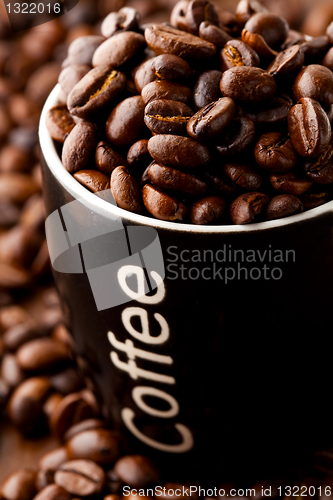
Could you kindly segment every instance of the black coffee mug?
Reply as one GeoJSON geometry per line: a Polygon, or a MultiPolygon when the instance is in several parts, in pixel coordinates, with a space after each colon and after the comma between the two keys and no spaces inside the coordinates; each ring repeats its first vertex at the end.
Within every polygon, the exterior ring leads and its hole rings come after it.
{"type": "Polygon", "coordinates": [[[80,363],[91,380],[102,403],[103,412],[122,435],[130,452],[143,452],[152,457],[174,475],[222,479],[225,475],[284,473],[310,460],[313,450],[332,445],[331,364],[331,335],[333,290],[333,201],[307,212],[280,220],[242,226],[198,226],[165,222],[127,212],[116,206],[109,190],[95,195],[87,191],[63,167],[53,142],[45,126],[45,113],[57,103],[59,90],[56,86],[45,104],[40,125],[40,141],[43,157],[44,194],[48,217],[46,225],[48,243],[57,287],[61,298],[67,322],[74,339],[80,363]]]}

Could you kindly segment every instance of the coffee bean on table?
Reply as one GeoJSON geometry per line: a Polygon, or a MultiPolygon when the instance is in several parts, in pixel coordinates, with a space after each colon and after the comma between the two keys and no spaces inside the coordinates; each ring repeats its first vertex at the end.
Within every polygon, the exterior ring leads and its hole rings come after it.
{"type": "Polygon", "coordinates": [[[295,45],[279,53],[276,57],[268,67],[267,72],[273,76],[288,75],[295,72],[300,71],[304,63],[304,53],[299,45],[295,45]]]}
{"type": "Polygon", "coordinates": [[[157,163],[168,166],[181,169],[201,167],[208,165],[211,160],[210,153],[206,145],[200,143],[190,138],[173,135],[164,134],[160,134],[149,139],[148,148],[150,154],[157,163]]]}
{"type": "Polygon", "coordinates": [[[150,184],[146,184],[142,190],[143,201],[146,208],[152,215],[158,219],[162,220],[171,221],[179,221],[183,220],[187,213],[187,207],[182,203],[175,198],[170,196],[159,189],[149,185],[150,184]]]}
{"type": "Polygon", "coordinates": [[[153,185],[163,190],[171,190],[185,194],[196,196],[204,195],[208,188],[207,183],[191,174],[155,163],[149,167],[148,176],[153,185]]]}
{"type": "Polygon", "coordinates": [[[90,460],[72,460],[61,465],[55,474],[55,483],[59,486],[63,487],[66,491],[74,495],[88,496],[100,493],[104,487],[105,479],[105,474],[102,468],[90,460]]]}
{"type": "Polygon", "coordinates": [[[143,132],[145,128],[144,119],[144,113],[145,103],[141,96],[134,96],[126,99],[118,104],[111,113],[106,123],[106,136],[112,145],[120,147],[124,147],[129,146],[141,138],[140,136],[143,132]]]}
{"type": "Polygon", "coordinates": [[[73,435],[66,443],[67,452],[70,459],[88,459],[100,464],[110,464],[115,462],[119,456],[120,451],[119,448],[119,442],[114,432],[110,430],[99,427],[88,429],[73,435]]]}
{"type": "Polygon", "coordinates": [[[1,486],[0,493],[4,499],[13,500],[32,500],[37,492],[35,486],[36,474],[33,470],[24,468],[18,469],[9,476],[1,486]]]}
{"type": "Polygon", "coordinates": [[[84,387],[84,383],[82,378],[79,374],[76,368],[70,367],[66,369],[55,374],[51,376],[50,381],[53,389],[59,392],[64,395],[70,394],[70,393],[78,391],[84,387]]]}
{"type": "Polygon", "coordinates": [[[269,61],[275,58],[278,54],[278,52],[272,49],[261,35],[256,33],[253,33],[244,28],[242,31],[241,36],[242,41],[248,45],[258,54],[260,58],[264,60],[269,61]]]}
{"type": "Polygon", "coordinates": [[[216,149],[220,155],[225,156],[230,156],[241,153],[254,142],[256,135],[256,131],[255,126],[253,121],[246,117],[241,116],[235,118],[228,127],[228,131],[224,137],[222,142],[216,141],[216,149]]]}
{"type": "Polygon", "coordinates": [[[128,455],[120,458],[115,464],[114,471],[119,478],[126,484],[134,488],[144,488],[151,484],[158,484],[160,478],[159,473],[152,461],[147,457],[140,455],[128,455]]]}
{"type": "Polygon", "coordinates": [[[218,13],[216,9],[214,4],[206,0],[190,0],[186,7],[185,15],[179,19],[178,24],[179,28],[194,35],[198,35],[199,29],[200,24],[205,21],[217,26],[219,24],[219,20],[218,13]]]}
{"type": "Polygon", "coordinates": [[[39,461],[39,468],[42,470],[55,470],[63,463],[69,460],[67,449],[64,447],[58,447],[45,454],[39,461]]]}
{"type": "Polygon", "coordinates": [[[221,51],[222,70],[225,71],[228,69],[239,66],[250,66],[252,67],[260,65],[260,60],[258,54],[249,46],[243,42],[239,40],[231,40],[226,43],[221,51]]]}
{"type": "Polygon", "coordinates": [[[62,152],[62,163],[67,171],[73,174],[87,166],[95,149],[97,140],[97,131],[94,125],[87,121],[81,121],[77,123],[68,136],[65,141],[62,152]]]}
{"type": "Polygon", "coordinates": [[[248,31],[262,36],[268,45],[273,48],[279,48],[288,36],[289,26],[287,22],[282,18],[272,13],[266,12],[262,12],[252,15],[245,25],[244,28],[248,31]]]}
{"type": "Polygon", "coordinates": [[[47,112],[46,117],[46,125],[49,132],[52,138],[58,142],[63,143],[75,125],[75,123],[72,117],[68,111],[66,105],[60,105],[52,108],[47,112]]]}
{"type": "Polygon", "coordinates": [[[109,189],[110,185],[109,177],[103,173],[95,170],[85,169],[74,174],[74,178],[81,184],[89,190],[95,193],[109,189]]]}
{"type": "Polygon", "coordinates": [[[42,469],[37,472],[35,483],[36,487],[38,491],[44,490],[43,489],[50,485],[54,483],[54,470],[46,469],[42,469]]]}
{"type": "Polygon", "coordinates": [[[165,99],[177,101],[184,102],[185,104],[190,102],[192,98],[192,92],[190,88],[181,84],[172,81],[166,80],[158,80],[150,83],[145,86],[142,90],[141,94],[145,104],[147,104],[155,99],[165,99]]]}
{"type": "Polygon", "coordinates": [[[199,110],[214,101],[217,101],[221,96],[220,86],[220,82],[222,77],[222,72],[217,70],[212,70],[201,73],[195,85],[193,93],[193,98],[196,110],[199,110]]]}
{"type": "Polygon", "coordinates": [[[145,108],[145,113],[144,120],[147,127],[155,134],[163,134],[186,135],[186,128],[189,121],[193,114],[193,111],[184,103],[176,100],[162,99],[157,99],[150,102],[145,108]]]}
{"type": "Polygon", "coordinates": [[[95,164],[97,169],[103,173],[108,175],[112,173],[112,172],[117,166],[126,165],[126,160],[117,152],[105,141],[100,141],[97,145],[95,155],[95,164]]]}
{"type": "Polygon", "coordinates": [[[62,487],[58,485],[54,484],[51,484],[47,486],[35,496],[33,500],[71,500],[72,496],[69,492],[68,492],[62,487]]]}
{"type": "Polygon", "coordinates": [[[258,108],[249,107],[243,108],[241,112],[241,116],[245,116],[251,120],[256,124],[278,124],[286,121],[288,116],[289,112],[293,105],[293,100],[285,94],[280,94],[275,97],[272,101],[263,106],[258,105],[258,108]]]}
{"type": "Polygon", "coordinates": [[[126,31],[124,32],[118,33],[104,41],[96,50],[93,55],[92,64],[94,67],[104,65],[111,69],[118,69],[135,56],[138,52],[142,50],[145,42],[144,38],[141,34],[130,31],[126,31]]]}
{"type": "Polygon", "coordinates": [[[283,193],[290,194],[295,196],[299,196],[306,192],[312,185],[314,182],[308,179],[296,176],[294,172],[288,172],[284,174],[271,174],[270,179],[271,184],[276,191],[283,193]]]}
{"type": "Polygon", "coordinates": [[[93,56],[97,48],[105,39],[103,36],[92,35],[90,36],[84,36],[78,38],[72,42],[68,49],[67,65],[80,64],[91,65],[93,56]]]}
{"type": "Polygon", "coordinates": [[[289,171],[295,166],[297,159],[295,152],[292,146],[290,138],[284,136],[278,132],[270,132],[261,136],[255,147],[254,154],[256,161],[260,167],[271,172],[282,173],[289,171]]]}
{"type": "Polygon", "coordinates": [[[95,416],[95,410],[84,396],[82,392],[68,394],[58,405],[51,416],[49,424],[52,431],[55,435],[61,438],[71,426],[85,419],[90,418],[95,416]]]}
{"type": "Polygon", "coordinates": [[[140,16],[139,12],[135,9],[131,7],[123,7],[117,12],[112,12],[106,16],[101,25],[101,34],[107,38],[114,36],[117,32],[124,31],[130,31],[135,30],[138,26],[140,20],[140,16]]]}
{"type": "Polygon", "coordinates": [[[64,441],[66,442],[68,441],[78,434],[85,431],[90,430],[104,428],[106,423],[99,419],[95,418],[89,418],[91,419],[86,419],[70,427],[66,432],[64,436],[64,441]]]}
{"type": "Polygon", "coordinates": [[[229,33],[218,27],[208,22],[204,21],[199,25],[199,36],[204,40],[211,43],[217,47],[217,48],[222,49],[228,41],[232,39],[229,33]]]}
{"type": "Polygon", "coordinates": [[[39,338],[26,343],[19,348],[16,355],[19,366],[24,370],[29,371],[39,371],[54,367],[69,361],[69,353],[66,346],[49,338],[39,338]]]}
{"type": "Polygon", "coordinates": [[[191,117],[187,125],[187,132],[192,138],[201,141],[209,141],[225,133],[236,113],[236,106],[233,100],[227,97],[222,97],[217,101],[210,104],[196,113],[195,115],[191,117]]]}
{"type": "Polygon", "coordinates": [[[151,68],[155,74],[157,78],[162,79],[179,81],[180,82],[186,82],[192,78],[193,72],[189,64],[185,60],[180,57],[176,55],[170,54],[162,54],[151,60],[151,68]]]}
{"type": "Polygon", "coordinates": [[[282,194],[273,197],[269,202],[266,208],[266,220],[273,220],[293,215],[299,213],[303,212],[303,206],[300,200],[294,196],[286,194],[282,194]]]}
{"type": "Polygon", "coordinates": [[[246,193],[241,195],[232,202],[230,206],[230,215],[233,223],[241,225],[249,223],[253,221],[255,217],[259,215],[267,204],[269,200],[268,196],[262,193],[258,192],[252,192],[250,193],[246,193]]]}
{"type": "Polygon", "coordinates": [[[259,68],[243,66],[236,66],[224,72],[220,84],[220,89],[223,95],[231,98],[238,103],[243,104],[256,104],[271,100],[275,95],[277,88],[274,78],[265,71],[259,68]]]}
{"type": "Polygon", "coordinates": [[[216,49],[214,45],[201,39],[198,37],[180,30],[160,24],[154,24],[145,30],[145,38],[148,45],[157,55],[164,54],[173,54],[181,57],[186,61],[201,60],[212,57],[216,54],[216,49]]]}
{"type": "Polygon", "coordinates": [[[191,220],[193,224],[197,224],[202,225],[207,224],[211,224],[215,222],[219,222],[225,211],[226,205],[224,199],[218,196],[210,196],[201,199],[193,204],[191,208],[191,220]]]}
{"type": "Polygon", "coordinates": [[[107,109],[111,101],[116,98],[124,88],[126,83],[126,77],[122,72],[115,70],[111,70],[106,66],[98,66],[87,73],[74,87],[69,94],[67,100],[68,109],[70,113],[83,119],[93,119],[98,113],[103,112],[107,109]]]}
{"type": "Polygon", "coordinates": [[[301,156],[307,158],[317,158],[324,153],[330,142],[331,138],[331,126],[326,113],[318,102],[311,98],[302,98],[290,111],[288,115],[288,127],[292,144],[296,152],[301,156]]]}
{"type": "Polygon", "coordinates": [[[296,102],[303,98],[311,98],[317,101],[324,106],[328,106],[333,104],[333,75],[332,71],[325,67],[320,65],[313,65],[307,66],[300,71],[295,80],[293,86],[293,91],[296,102]]]}
{"type": "Polygon", "coordinates": [[[141,192],[136,180],[125,167],[119,166],[112,172],[111,179],[111,191],[114,198],[116,202],[119,207],[134,213],[140,213],[142,210],[142,201],[141,192]]]}

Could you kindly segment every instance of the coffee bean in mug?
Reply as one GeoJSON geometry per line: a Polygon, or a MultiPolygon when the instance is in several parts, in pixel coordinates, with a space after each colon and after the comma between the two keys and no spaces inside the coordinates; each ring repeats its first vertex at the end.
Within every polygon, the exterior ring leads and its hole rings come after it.
{"type": "Polygon", "coordinates": [[[82,169],[88,165],[96,146],[97,140],[97,130],[94,124],[87,121],[82,121],[77,123],[68,136],[65,141],[62,152],[62,162],[67,171],[73,174],[82,169]]]}

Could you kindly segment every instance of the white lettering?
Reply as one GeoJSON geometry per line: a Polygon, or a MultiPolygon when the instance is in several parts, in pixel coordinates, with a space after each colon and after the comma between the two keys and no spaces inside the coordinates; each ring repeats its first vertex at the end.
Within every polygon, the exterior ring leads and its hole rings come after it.
{"type": "Polygon", "coordinates": [[[162,301],[165,295],[165,288],[163,280],[159,274],[155,271],[151,271],[151,276],[157,285],[157,289],[155,294],[151,296],[147,296],[145,293],[145,277],[143,269],[137,266],[127,265],[120,268],[117,275],[119,284],[124,292],[132,299],[145,304],[156,304],[162,301]],[[127,281],[127,277],[133,274],[136,275],[137,281],[137,291],[133,290],[128,286],[127,281]]]}
{"type": "Polygon", "coordinates": [[[153,387],[138,386],[132,389],[132,395],[133,399],[137,405],[140,409],[148,414],[156,417],[165,418],[171,418],[175,416],[179,413],[179,405],[175,398],[166,392],[153,387]],[[170,410],[159,410],[148,405],[144,401],[142,396],[148,395],[165,400],[170,406],[170,410]]]}
{"type": "Polygon", "coordinates": [[[169,337],[169,327],[167,322],[161,314],[157,313],[154,314],[154,317],[159,324],[161,328],[161,332],[158,336],[154,337],[150,335],[149,330],[148,314],[146,310],[138,307],[127,307],[122,313],[122,320],[125,327],[130,334],[136,339],[146,343],[154,345],[161,344],[167,341],[169,337]],[[135,316],[139,316],[141,323],[141,332],[137,331],[131,324],[131,319],[135,316]]]}

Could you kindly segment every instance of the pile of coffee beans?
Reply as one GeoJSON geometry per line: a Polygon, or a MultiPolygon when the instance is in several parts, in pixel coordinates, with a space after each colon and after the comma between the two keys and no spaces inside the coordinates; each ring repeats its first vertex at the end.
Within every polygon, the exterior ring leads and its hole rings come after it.
{"type": "Polygon", "coordinates": [[[135,9],[126,7],[107,16],[101,24],[101,36],[80,37],[71,44],[59,80],[62,91],[59,105],[48,111],[47,127],[54,140],[62,145],[61,156],[64,167],[80,183],[93,193],[110,188],[117,205],[126,210],[163,220],[199,224],[240,224],[277,219],[317,207],[332,199],[333,173],[333,148],[331,124],[333,117],[333,22],[329,25],[325,35],[313,38],[291,29],[285,19],[269,12],[255,0],[241,0],[233,16],[207,0],[180,0],[173,9],[169,23],[140,23],[140,15],[135,9]]]}

